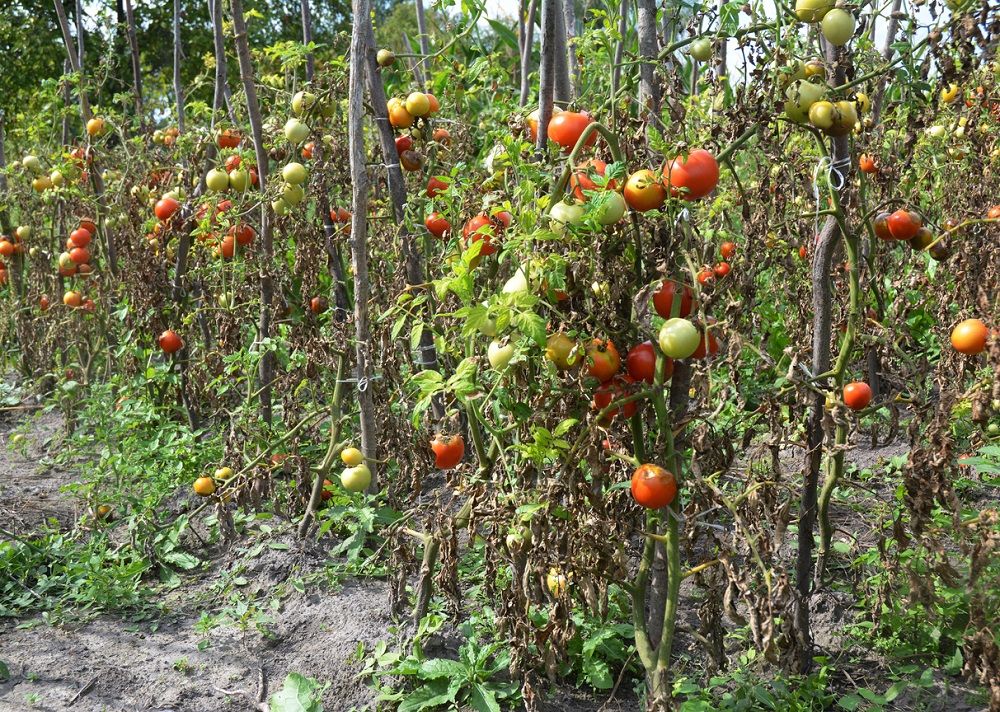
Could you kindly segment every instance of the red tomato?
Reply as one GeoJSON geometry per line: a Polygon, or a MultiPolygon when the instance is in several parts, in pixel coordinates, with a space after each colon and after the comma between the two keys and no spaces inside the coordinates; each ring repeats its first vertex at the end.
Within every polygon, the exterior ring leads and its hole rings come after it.
{"type": "Polygon", "coordinates": [[[714,282],[714,274],[713,270],[706,266],[701,269],[697,277],[698,282],[702,287],[706,287],[710,285],[714,282]]]}
{"type": "Polygon", "coordinates": [[[427,197],[432,198],[437,197],[440,193],[448,188],[449,184],[435,177],[431,177],[428,182],[426,193],[427,197]]]}
{"type": "Polygon", "coordinates": [[[327,311],[328,307],[328,300],[321,296],[318,296],[311,299],[310,304],[310,308],[313,313],[318,315],[327,311]]]}
{"type": "Polygon", "coordinates": [[[853,411],[859,411],[867,407],[871,400],[872,395],[871,390],[867,383],[861,382],[853,382],[846,385],[843,390],[843,398],[846,405],[853,411]]]}
{"type": "Polygon", "coordinates": [[[730,265],[726,262],[722,261],[715,265],[712,271],[717,278],[721,279],[725,277],[730,273],[731,269],[730,265]]]}
{"type": "Polygon", "coordinates": [[[450,222],[440,216],[439,212],[432,212],[427,217],[425,221],[425,226],[431,234],[441,239],[451,228],[450,222]]]}
{"type": "Polygon", "coordinates": [[[485,256],[497,253],[498,247],[493,242],[494,238],[499,242],[506,228],[510,224],[512,217],[509,212],[501,211],[491,218],[481,214],[468,221],[463,230],[463,237],[466,242],[466,248],[473,243],[482,240],[483,244],[479,254],[485,256]]]}
{"type": "Polygon", "coordinates": [[[73,231],[70,236],[70,241],[74,246],[84,248],[91,242],[92,237],[92,233],[88,230],[82,227],[73,231]]]}
{"type": "Polygon", "coordinates": [[[223,257],[230,260],[235,254],[235,240],[233,235],[228,235],[221,241],[220,250],[223,257]]]}
{"type": "Polygon", "coordinates": [[[730,242],[724,242],[720,247],[720,254],[724,260],[728,260],[735,255],[736,247],[734,243],[730,242]]]}
{"type": "Polygon", "coordinates": [[[183,342],[179,336],[174,332],[170,330],[165,330],[160,336],[158,340],[161,349],[166,353],[170,354],[180,350],[183,346],[183,342]]]}
{"type": "Polygon", "coordinates": [[[609,181],[606,186],[598,186],[590,177],[591,171],[597,175],[604,176],[606,171],[606,163],[599,159],[594,158],[579,164],[575,172],[571,178],[570,183],[574,196],[581,201],[585,201],[586,197],[583,191],[595,191],[605,189],[615,189],[618,183],[614,180],[609,181]]]}
{"type": "Polygon", "coordinates": [[[398,156],[401,156],[404,152],[412,149],[413,145],[413,140],[411,136],[407,135],[400,135],[395,140],[395,144],[398,156]]]}
{"type": "MultiPolygon", "coordinates": [[[[610,406],[614,401],[623,399],[631,395],[631,387],[635,382],[634,378],[626,374],[616,376],[607,382],[603,382],[594,393],[593,402],[594,408],[599,412],[610,406]]],[[[630,418],[637,410],[639,401],[630,401],[620,408],[616,408],[608,412],[605,416],[609,421],[616,416],[620,410],[626,418],[630,418]]]]}
{"type": "MultiPolygon", "coordinates": [[[[563,152],[569,152],[577,143],[587,126],[592,123],[592,119],[585,113],[567,112],[562,112],[553,115],[548,124],[548,138],[561,146],[563,152]]],[[[585,146],[593,146],[597,138],[597,132],[590,134],[585,146]]]]}
{"type": "MultiPolygon", "coordinates": [[[[720,347],[714,335],[714,329],[708,330],[707,343],[703,324],[697,324],[698,330],[702,333],[699,345],[691,355],[692,358],[700,359],[704,358],[708,355],[713,356],[719,351],[720,347]]],[[[708,320],[710,325],[716,322],[715,318],[709,317],[708,320]]]]}
{"type": "Polygon", "coordinates": [[[230,129],[226,129],[219,134],[218,141],[218,145],[223,148],[236,148],[239,144],[241,140],[241,134],[237,131],[230,129]]]}
{"type": "Polygon", "coordinates": [[[239,168],[242,162],[242,158],[238,155],[234,154],[229,156],[228,156],[225,162],[225,167],[226,171],[230,173],[235,170],[239,168]]]}
{"type": "Polygon", "coordinates": [[[893,238],[900,240],[908,240],[915,236],[922,225],[922,220],[917,214],[911,211],[898,210],[888,217],[888,229],[893,238]]]}
{"type": "Polygon", "coordinates": [[[256,234],[254,229],[250,226],[244,223],[239,223],[239,224],[232,226],[229,234],[235,237],[236,242],[241,246],[247,246],[252,243],[256,234]]]}
{"type": "Polygon", "coordinates": [[[594,339],[586,349],[586,359],[588,375],[604,383],[611,380],[618,372],[620,365],[620,356],[613,344],[610,340],[594,339]]]}
{"type": "Polygon", "coordinates": [[[87,249],[80,247],[76,247],[70,251],[70,257],[73,262],[78,265],[81,265],[88,262],[90,258],[89,252],[87,249]]]}
{"type": "Polygon", "coordinates": [[[179,207],[179,203],[172,198],[164,198],[156,203],[154,210],[156,217],[162,221],[165,221],[169,219],[179,207]]]}
{"type": "Polygon", "coordinates": [[[334,494],[332,490],[327,487],[332,487],[332,483],[328,479],[324,479],[324,486],[321,493],[321,498],[324,502],[331,498],[334,494]]]}
{"type": "Polygon", "coordinates": [[[437,433],[431,443],[431,447],[435,455],[435,466],[440,470],[448,470],[452,469],[458,465],[464,455],[465,448],[463,439],[461,435],[447,436],[437,433]]]}
{"type": "MultiPolygon", "coordinates": [[[[647,341],[638,345],[629,351],[626,357],[626,368],[628,375],[637,381],[643,381],[650,384],[654,384],[656,352],[651,341],[647,341]]],[[[663,376],[664,383],[671,378],[673,371],[673,362],[671,358],[665,357],[663,376]]]]}
{"type": "Polygon", "coordinates": [[[91,235],[96,234],[97,229],[96,225],[92,219],[84,217],[85,218],[81,218],[79,228],[88,231],[91,235]]]}
{"type": "Polygon", "coordinates": [[[705,197],[715,189],[719,179],[719,166],[715,159],[709,151],[702,149],[693,149],[685,160],[681,157],[676,158],[664,171],[664,175],[669,177],[672,195],[688,200],[695,200],[705,197]]]}
{"type": "Polygon", "coordinates": [[[624,198],[629,207],[639,212],[645,212],[662,207],[666,200],[667,194],[665,189],[652,170],[643,169],[635,172],[628,178],[624,190],[624,198]]]}
{"type": "Polygon", "coordinates": [[[681,292],[679,311],[676,316],[682,318],[688,317],[697,306],[697,302],[693,299],[694,295],[693,291],[687,286],[680,287],[676,282],[668,279],[663,281],[653,296],[654,309],[661,318],[668,319],[676,315],[672,314],[674,296],[679,288],[681,292]]]}
{"type": "Polygon", "coordinates": [[[659,509],[670,504],[677,494],[677,483],[673,474],[661,467],[651,464],[643,464],[634,472],[631,482],[631,491],[636,502],[647,509],[659,509]]]}

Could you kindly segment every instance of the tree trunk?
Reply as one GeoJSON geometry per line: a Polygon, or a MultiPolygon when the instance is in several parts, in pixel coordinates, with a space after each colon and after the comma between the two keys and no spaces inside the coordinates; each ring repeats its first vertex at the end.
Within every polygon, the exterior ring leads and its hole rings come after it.
{"type": "Polygon", "coordinates": [[[5,151],[5,114],[3,110],[0,110],[0,195],[6,194],[8,187],[7,175],[4,172],[7,166],[5,151]]]}
{"type": "MultiPolygon", "coordinates": [[[[354,308],[355,320],[357,397],[358,401],[362,451],[367,458],[375,459],[377,443],[374,414],[373,390],[369,382],[371,358],[371,337],[368,316],[368,305],[370,294],[367,247],[367,224],[369,184],[366,165],[364,134],[364,84],[366,69],[366,41],[373,37],[370,14],[370,0],[353,0],[353,22],[350,53],[348,131],[352,188],[352,264],[354,271],[354,308]]],[[[372,465],[372,480],[367,491],[374,492],[378,489],[376,468],[372,465]]],[[[368,51],[375,51],[373,41],[368,51]]],[[[379,81],[377,75],[369,81],[379,81]]]]}
{"type": "MultiPolygon", "coordinates": [[[[809,625],[809,601],[812,585],[813,532],[816,524],[818,483],[823,454],[825,397],[819,392],[810,392],[810,402],[806,425],[807,449],[805,459],[805,475],[800,501],[798,544],[796,567],[796,588],[801,599],[799,628],[807,643],[800,658],[801,671],[809,670],[812,660],[812,640],[809,625]]],[[[836,219],[830,215],[826,221],[818,239],[812,267],[813,314],[813,338],[812,371],[814,376],[829,372],[831,365],[831,335],[832,301],[830,289],[830,273],[834,251],[840,232],[836,219]]],[[[844,178],[841,187],[845,186],[850,168],[849,138],[845,136],[832,139],[831,159],[835,170],[841,171],[844,178]]],[[[826,50],[827,65],[836,69],[830,83],[834,88],[846,82],[846,72],[840,61],[839,48],[828,43],[826,50]]],[[[821,391],[827,387],[827,382],[815,382],[816,387],[821,391]]]]}
{"type": "Polygon", "coordinates": [[[139,123],[140,131],[144,130],[145,121],[144,121],[143,98],[141,80],[141,71],[140,58],[131,0],[124,0],[127,24],[127,32],[130,45],[133,71],[134,77],[134,87],[137,116],[139,123]]]}
{"type": "Polygon", "coordinates": [[[182,55],[180,21],[180,0],[174,0],[173,30],[174,38],[174,56],[173,79],[174,88],[177,106],[177,127],[180,133],[184,133],[185,129],[184,99],[183,88],[181,78],[181,67],[182,55]]]}
{"type": "Polygon", "coordinates": [[[575,0],[563,0],[563,14],[567,52],[569,65],[570,97],[575,98],[579,96],[581,74],[575,39],[577,35],[575,7],[575,0]]]}
{"type": "MultiPolygon", "coordinates": [[[[389,122],[384,89],[380,76],[373,27],[369,21],[367,31],[367,84],[383,159],[387,166],[387,182],[396,222],[399,226],[398,237],[403,255],[406,279],[409,286],[414,287],[425,283],[423,260],[417,237],[408,232],[405,223],[405,206],[407,202],[407,191],[395,144],[393,131],[389,122]]],[[[421,370],[438,370],[438,362],[431,330],[424,328],[421,334],[416,365],[421,370]]],[[[444,408],[440,399],[434,399],[433,411],[436,418],[444,417],[444,408]]]]}
{"type": "MultiPolygon", "coordinates": [[[[268,174],[268,156],[263,143],[262,120],[254,82],[253,67],[249,49],[246,25],[243,14],[242,0],[231,0],[236,49],[240,67],[240,73],[245,94],[258,171],[260,192],[266,194],[268,174]]],[[[266,199],[261,206],[262,251],[264,258],[261,262],[260,281],[261,305],[258,327],[258,340],[263,343],[270,338],[274,293],[271,272],[274,268],[273,247],[273,228],[269,203],[266,199]]],[[[275,355],[273,349],[264,347],[259,366],[258,385],[262,418],[266,424],[272,423],[272,395],[271,386],[275,371],[275,355]]]]}
{"type": "Polygon", "coordinates": [[[547,150],[548,133],[548,124],[552,116],[555,76],[556,37],[559,24],[558,0],[542,0],[542,34],[540,64],[539,97],[539,110],[536,149],[542,155],[547,150]]]}
{"type": "Polygon", "coordinates": [[[76,24],[77,56],[78,62],[81,67],[85,65],[85,36],[83,24],[83,12],[81,0],[76,0],[75,4],[76,24]]]}
{"type": "MultiPolygon", "coordinates": [[[[309,0],[301,0],[301,12],[303,39],[304,44],[307,46],[312,43],[312,31],[311,16],[309,0]]],[[[314,82],[315,72],[315,62],[313,53],[309,51],[306,56],[306,80],[310,83],[314,82]]]]}
{"type": "MultiPolygon", "coordinates": [[[[64,112],[61,130],[61,142],[63,146],[68,146],[70,139],[70,124],[68,112],[64,112]]],[[[62,84],[62,96],[64,107],[69,108],[72,100],[69,82],[63,79],[62,84]]],[[[71,64],[68,58],[63,61],[63,74],[68,75],[71,71],[71,64]]]]}
{"type": "Polygon", "coordinates": [[[415,6],[417,23],[419,35],[418,39],[420,50],[422,56],[418,63],[420,69],[420,73],[428,82],[430,78],[427,63],[427,58],[430,54],[429,42],[429,38],[425,12],[422,0],[415,0],[415,6]]]}
{"type": "Polygon", "coordinates": [[[612,72],[612,102],[616,100],[620,86],[622,64],[624,57],[624,51],[625,39],[628,27],[627,23],[629,3],[628,0],[622,0],[619,9],[620,14],[619,18],[618,31],[621,39],[618,40],[615,47],[614,60],[614,64],[612,72]]]}
{"type": "Polygon", "coordinates": [[[565,3],[564,0],[555,0],[556,5],[554,21],[555,27],[554,46],[554,62],[555,80],[553,92],[554,96],[554,102],[564,106],[569,103],[572,97],[567,48],[567,32],[564,19],[563,7],[565,3]]]}
{"type": "Polygon", "coordinates": [[[535,21],[537,12],[538,0],[530,0],[527,12],[527,19],[525,23],[525,35],[522,43],[521,66],[521,78],[519,106],[523,108],[527,104],[530,91],[530,82],[531,62],[533,51],[535,21]]]}
{"type": "Polygon", "coordinates": [[[659,51],[656,20],[656,0],[637,0],[637,30],[640,60],[639,102],[641,116],[645,119],[647,126],[660,126],[660,112],[661,96],[660,87],[655,65],[659,51]]]}

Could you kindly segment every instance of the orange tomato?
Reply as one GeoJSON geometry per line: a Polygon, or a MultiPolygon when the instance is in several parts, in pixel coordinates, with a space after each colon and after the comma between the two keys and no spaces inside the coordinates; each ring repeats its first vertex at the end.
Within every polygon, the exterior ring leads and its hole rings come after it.
{"type": "Polygon", "coordinates": [[[631,482],[631,492],[636,502],[647,509],[659,509],[670,504],[677,494],[677,483],[673,474],[658,465],[650,464],[643,464],[634,472],[631,482]]]}

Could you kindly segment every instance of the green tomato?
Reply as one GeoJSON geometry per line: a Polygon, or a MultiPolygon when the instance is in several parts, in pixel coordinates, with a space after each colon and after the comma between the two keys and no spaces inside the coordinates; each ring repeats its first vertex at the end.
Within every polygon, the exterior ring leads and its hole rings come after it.
{"type": "Polygon", "coordinates": [[[1000,434],[1000,426],[996,423],[990,423],[987,429],[989,436],[995,437],[1000,434]]]}
{"type": "Polygon", "coordinates": [[[251,178],[248,171],[243,169],[238,169],[230,173],[228,179],[230,188],[239,192],[242,192],[247,190],[251,184],[251,178]]]}
{"type": "Polygon", "coordinates": [[[699,346],[701,339],[701,335],[695,325],[687,319],[681,318],[673,318],[666,321],[661,328],[658,337],[660,348],[667,356],[677,359],[682,359],[691,356],[699,346]]]}
{"type": "Polygon", "coordinates": [[[515,349],[513,343],[508,342],[506,345],[502,345],[500,341],[495,340],[490,343],[488,349],[488,359],[492,367],[497,370],[503,370],[509,363],[513,357],[515,349]]]}
{"type": "Polygon", "coordinates": [[[785,91],[786,98],[785,107],[786,115],[793,121],[802,125],[809,121],[809,111],[814,104],[821,100],[825,92],[825,87],[812,83],[803,78],[792,83],[785,91]]]}
{"type": "Polygon", "coordinates": [[[554,232],[565,237],[568,225],[572,225],[576,226],[580,225],[586,209],[582,205],[576,204],[570,204],[560,201],[553,206],[549,214],[551,221],[551,227],[554,232]]]}
{"type": "Polygon", "coordinates": [[[712,47],[711,40],[706,37],[699,37],[690,45],[690,53],[693,58],[700,62],[707,62],[712,56],[712,47]]]}
{"type": "Polygon", "coordinates": [[[287,121],[284,128],[285,137],[292,143],[297,144],[306,140],[310,134],[310,130],[309,126],[301,122],[297,118],[292,118],[287,121]]]}
{"type": "Polygon", "coordinates": [[[301,116],[306,111],[314,105],[317,99],[315,95],[311,93],[303,91],[299,91],[293,96],[292,103],[292,110],[297,116],[301,116]]]}
{"type": "Polygon", "coordinates": [[[356,493],[361,492],[367,488],[371,481],[372,477],[370,469],[364,463],[356,466],[345,469],[341,475],[341,483],[348,491],[356,493]]]}
{"type": "Polygon", "coordinates": [[[851,13],[839,8],[835,8],[823,15],[821,28],[824,36],[832,45],[843,46],[847,44],[853,36],[856,28],[855,18],[851,13]]]}
{"type": "Polygon", "coordinates": [[[293,162],[286,165],[282,171],[282,176],[287,183],[292,184],[302,184],[307,178],[308,174],[306,169],[301,163],[293,162]]]}
{"type": "Polygon", "coordinates": [[[228,189],[230,184],[229,176],[224,170],[216,169],[211,169],[206,176],[206,185],[209,190],[214,191],[224,191],[228,189]]]}
{"type": "Polygon", "coordinates": [[[804,22],[811,23],[820,22],[827,13],[834,8],[835,4],[834,0],[797,0],[795,7],[795,13],[799,20],[804,22]]]}
{"type": "Polygon", "coordinates": [[[598,219],[601,225],[608,226],[618,223],[624,216],[626,209],[626,204],[624,199],[621,194],[615,191],[607,191],[608,198],[602,207],[602,211],[598,219]]]}

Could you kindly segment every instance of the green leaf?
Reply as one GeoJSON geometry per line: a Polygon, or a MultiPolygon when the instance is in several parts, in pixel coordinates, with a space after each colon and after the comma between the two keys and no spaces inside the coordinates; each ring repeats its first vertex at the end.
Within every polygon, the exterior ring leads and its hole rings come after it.
{"type": "Polygon", "coordinates": [[[885,693],[884,698],[887,703],[894,701],[899,695],[907,689],[909,683],[905,680],[900,680],[891,686],[885,693]]]}
{"type": "Polygon", "coordinates": [[[500,712],[500,707],[493,692],[489,689],[477,683],[472,686],[470,702],[471,707],[478,712],[500,712]]]}
{"type": "Polygon", "coordinates": [[[579,422],[577,419],[570,418],[562,421],[556,427],[553,433],[555,437],[559,438],[567,433],[573,426],[579,422]]]}
{"type": "Polygon", "coordinates": [[[285,678],[282,689],[270,697],[269,701],[272,712],[322,712],[323,708],[313,697],[313,693],[319,686],[315,680],[306,678],[298,673],[292,672],[285,678]]]}
{"type": "Polygon", "coordinates": [[[0,660],[0,679],[6,680],[10,677],[8,665],[4,661],[0,660]]]}
{"type": "Polygon", "coordinates": [[[540,348],[544,348],[546,343],[545,320],[539,315],[532,312],[521,312],[516,315],[515,319],[515,323],[518,329],[524,334],[533,340],[540,348]]]}
{"type": "Polygon", "coordinates": [[[447,680],[436,680],[409,693],[404,701],[399,706],[396,712],[420,712],[449,703],[455,703],[455,694],[450,690],[447,680]]]}
{"type": "Polygon", "coordinates": [[[497,21],[491,19],[487,19],[490,25],[496,33],[498,37],[506,43],[509,47],[517,52],[519,51],[517,37],[509,27],[497,21]]]}
{"type": "Polygon", "coordinates": [[[417,674],[419,678],[427,680],[434,680],[447,677],[449,678],[459,676],[464,677],[467,673],[466,668],[462,663],[453,660],[436,658],[424,662],[420,667],[417,674]]]}

